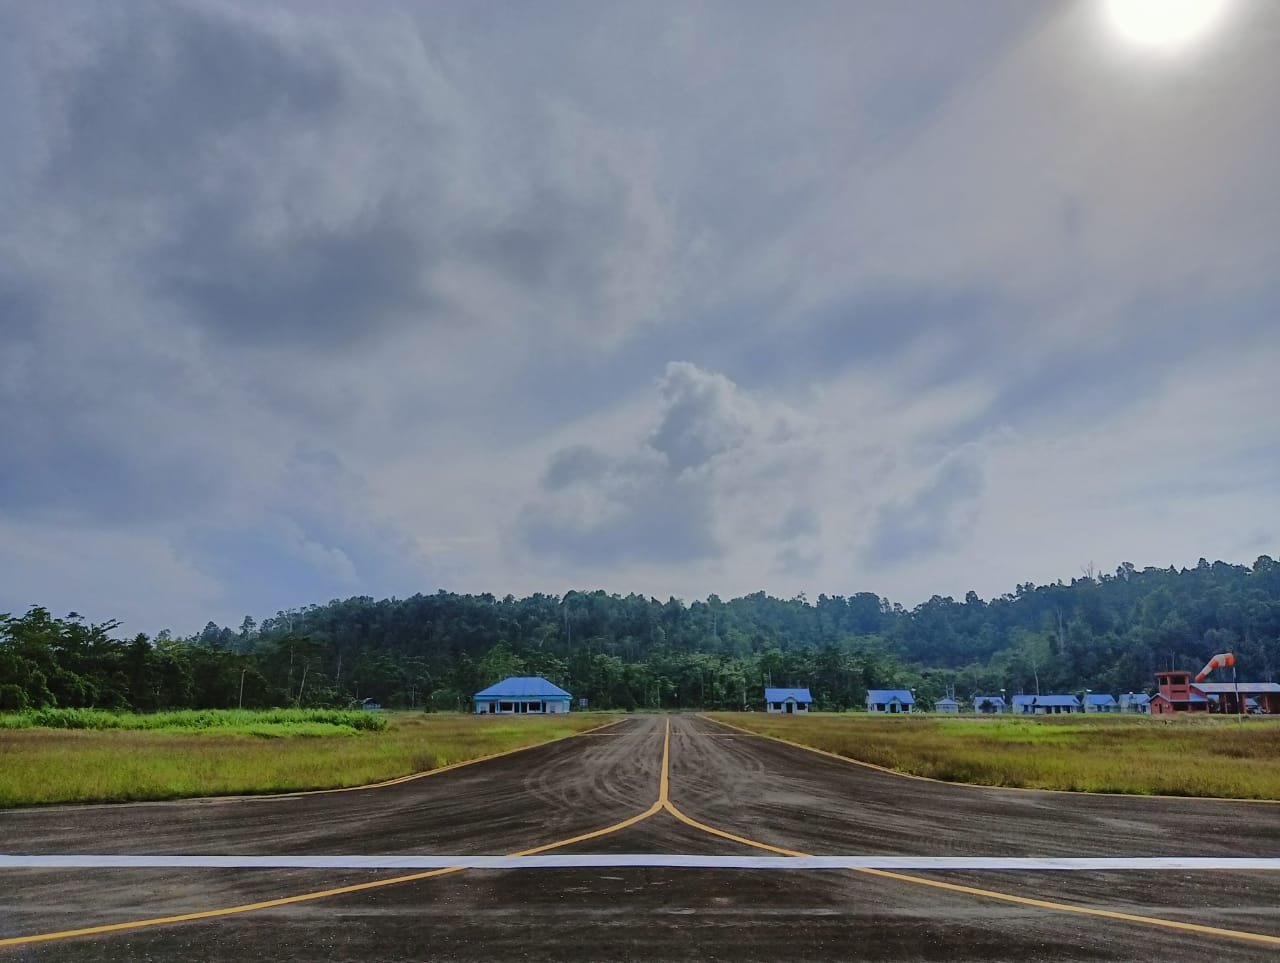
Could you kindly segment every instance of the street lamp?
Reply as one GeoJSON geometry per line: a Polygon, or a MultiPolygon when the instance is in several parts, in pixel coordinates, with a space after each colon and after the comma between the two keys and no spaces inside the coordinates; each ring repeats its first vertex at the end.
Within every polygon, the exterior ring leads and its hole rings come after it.
{"type": "Polygon", "coordinates": [[[999,711],[1003,713],[1007,711],[1006,698],[1006,688],[1000,688],[1002,704],[999,711]]]}

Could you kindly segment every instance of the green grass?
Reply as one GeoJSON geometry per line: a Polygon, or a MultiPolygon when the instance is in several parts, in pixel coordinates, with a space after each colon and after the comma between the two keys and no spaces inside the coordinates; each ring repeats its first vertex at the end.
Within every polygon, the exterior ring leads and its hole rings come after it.
{"type": "Polygon", "coordinates": [[[384,714],[360,710],[320,709],[229,710],[188,710],[141,714],[91,709],[44,709],[0,714],[0,730],[38,728],[81,730],[211,731],[265,736],[353,734],[357,732],[377,732],[388,728],[384,714]]]}
{"type": "Polygon", "coordinates": [[[950,781],[997,786],[1099,792],[1280,800],[1280,720],[1247,720],[1212,718],[1166,720],[1122,717],[1022,719],[900,717],[887,719],[859,714],[816,714],[804,717],[722,713],[711,716],[738,726],[905,773],[950,781]]]}
{"type": "Polygon", "coordinates": [[[114,725],[67,725],[67,714],[48,717],[65,723],[56,728],[17,723],[20,714],[0,716],[0,807],[70,802],[108,802],[170,799],[194,796],[265,793],[362,785],[555,739],[601,725],[615,717],[591,713],[500,719],[458,714],[350,713],[356,717],[376,719],[381,732],[348,725],[342,712],[327,721],[305,718],[312,710],[253,713],[233,710],[199,724],[193,717],[211,713],[178,713],[137,716],[103,713],[93,716],[118,716],[114,725]],[[164,716],[172,717],[167,727],[146,723],[164,716]]]}

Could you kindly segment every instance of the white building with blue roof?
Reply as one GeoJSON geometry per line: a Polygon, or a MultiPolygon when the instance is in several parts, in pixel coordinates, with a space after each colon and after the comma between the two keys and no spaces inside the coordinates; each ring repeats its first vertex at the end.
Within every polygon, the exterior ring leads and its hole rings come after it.
{"type": "Polygon", "coordinates": [[[772,688],[766,687],[765,692],[766,712],[784,714],[807,713],[813,701],[808,688],[772,688]]]}
{"type": "Polygon", "coordinates": [[[1003,695],[988,695],[974,694],[971,701],[975,712],[983,714],[1003,713],[1007,711],[1007,704],[1003,695]]]}
{"type": "Polygon", "coordinates": [[[1080,713],[1082,706],[1078,697],[1073,694],[1052,694],[1048,695],[1012,695],[1013,714],[1047,715],[1080,713]]]}
{"type": "Polygon", "coordinates": [[[570,712],[571,694],[542,677],[510,677],[474,694],[475,713],[480,714],[557,714],[570,712]]]}
{"type": "Polygon", "coordinates": [[[913,712],[915,708],[915,699],[910,690],[869,689],[866,698],[867,712],[877,714],[896,714],[913,712]]]}
{"type": "Polygon", "coordinates": [[[1150,710],[1150,697],[1147,693],[1128,692],[1120,694],[1119,705],[1121,713],[1148,714],[1150,710]]]}
{"type": "Polygon", "coordinates": [[[1083,710],[1087,713],[1117,713],[1120,709],[1119,705],[1114,697],[1108,693],[1086,693],[1083,710]]]}

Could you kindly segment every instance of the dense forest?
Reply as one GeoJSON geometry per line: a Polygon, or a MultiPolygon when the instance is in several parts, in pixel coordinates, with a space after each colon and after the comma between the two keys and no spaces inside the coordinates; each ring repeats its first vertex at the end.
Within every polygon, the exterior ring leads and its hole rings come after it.
{"type": "Polygon", "coordinates": [[[384,600],[356,597],[284,612],[258,623],[247,615],[237,630],[211,623],[193,637],[114,638],[117,623],[90,624],[74,613],[59,619],[37,606],[22,616],[0,615],[0,709],[54,706],[136,709],[345,705],[368,697],[391,707],[466,708],[471,693],[508,675],[543,675],[598,708],[738,708],[761,703],[763,685],[809,686],[821,709],[861,707],[868,687],[913,688],[924,706],[952,690],[963,699],[978,691],[1055,692],[1151,690],[1155,669],[1172,667],[1196,670],[1216,651],[1235,650],[1243,679],[1274,682],[1280,669],[1280,564],[1264,555],[1250,567],[1203,560],[1193,569],[1119,567],[1114,574],[1086,573],[1069,584],[1019,585],[1014,592],[985,602],[971,591],[962,601],[936,596],[910,610],[872,594],[781,599],[758,593],[724,602],[716,596],[693,602],[572,591],[561,597],[538,594],[522,599],[447,593],[384,600]]]}

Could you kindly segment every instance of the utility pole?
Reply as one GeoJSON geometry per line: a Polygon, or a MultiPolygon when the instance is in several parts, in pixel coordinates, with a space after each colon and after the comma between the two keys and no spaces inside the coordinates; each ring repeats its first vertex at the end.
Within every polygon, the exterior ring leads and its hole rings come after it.
{"type": "Polygon", "coordinates": [[[239,686],[239,691],[238,708],[243,710],[243,696],[245,675],[247,671],[247,667],[242,670],[239,686]]]}

